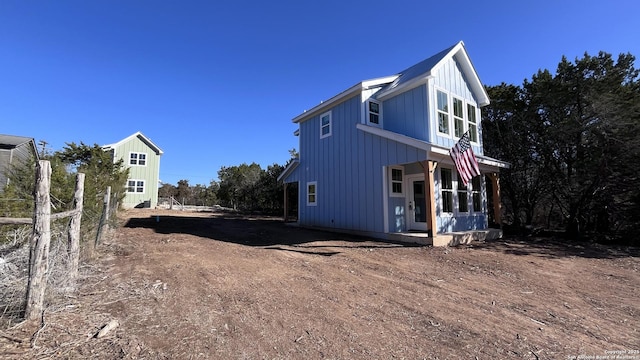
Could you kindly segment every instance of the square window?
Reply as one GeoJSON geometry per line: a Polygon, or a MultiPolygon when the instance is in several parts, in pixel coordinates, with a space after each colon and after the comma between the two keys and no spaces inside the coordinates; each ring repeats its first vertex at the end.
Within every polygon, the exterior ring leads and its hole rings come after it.
{"type": "Polygon", "coordinates": [[[127,180],[126,192],[129,193],[138,193],[140,194],[145,192],[145,182],[144,180],[140,180],[130,179],[131,180],[127,180]]]}
{"type": "Polygon", "coordinates": [[[130,165],[139,166],[146,166],[146,153],[131,152],[130,155],[129,159],[129,163],[130,165]]]}

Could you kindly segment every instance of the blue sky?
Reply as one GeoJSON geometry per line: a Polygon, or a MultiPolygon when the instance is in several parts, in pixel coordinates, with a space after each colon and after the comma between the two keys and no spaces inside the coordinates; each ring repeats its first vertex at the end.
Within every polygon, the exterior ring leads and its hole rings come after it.
{"type": "Polygon", "coordinates": [[[272,163],[284,164],[289,158],[289,149],[298,147],[291,118],[361,81],[396,73],[462,40],[480,77],[487,86],[503,83],[520,84],[540,69],[555,70],[563,54],[571,60],[604,51],[615,55],[627,52],[640,57],[640,2],[635,0],[589,1],[560,0],[520,1],[351,1],[347,0],[305,1],[176,1],[154,0],[126,1],[39,1],[1,0],[0,5],[0,133],[31,137],[49,142],[49,150],[60,150],[68,142],[105,145],[141,131],[162,149],[160,180],[173,184],[184,178],[192,185],[215,181],[219,167],[255,162],[265,168],[272,163]]]}

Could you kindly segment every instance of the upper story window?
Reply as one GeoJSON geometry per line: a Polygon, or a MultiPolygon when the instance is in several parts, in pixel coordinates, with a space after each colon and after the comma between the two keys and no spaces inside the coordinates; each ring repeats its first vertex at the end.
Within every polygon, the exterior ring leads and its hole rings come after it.
{"type": "Polygon", "coordinates": [[[146,158],[147,154],[145,153],[131,152],[130,154],[129,161],[129,165],[140,166],[146,166],[146,158]]]}
{"type": "Polygon", "coordinates": [[[448,95],[441,91],[437,91],[437,106],[438,126],[438,130],[440,133],[449,134],[449,116],[448,95]]]}
{"type": "Polygon", "coordinates": [[[145,189],[145,182],[146,181],[142,180],[131,179],[127,181],[127,190],[126,188],[127,193],[143,193],[145,192],[144,187],[145,189]]]}
{"type": "Polygon", "coordinates": [[[476,105],[465,100],[452,95],[443,90],[436,90],[436,108],[438,133],[441,135],[453,136],[455,138],[461,138],[465,132],[469,131],[470,141],[477,144],[479,141],[478,118],[479,112],[476,105]],[[451,118],[453,121],[453,132],[450,131],[451,123],[451,118]]]}
{"type": "Polygon", "coordinates": [[[391,196],[403,196],[403,169],[399,168],[391,168],[391,174],[390,172],[391,178],[390,177],[391,192],[391,196]]]}
{"type": "Polygon", "coordinates": [[[320,138],[324,138],[332,135],[332,115],[330,111],[320,115],[320,138]]]}
{"type": "Polygon", "coordinates": [[[453,106],[454,128],[454,134],[456,138],[460,138],[464,134],[465,130],[463,106],[463,100],[453,97],[453,106]]]}
{"type": "Polygon", "coordinates": [[[380,125],[381,121],[381,105],[378,101],[369,100],[368,103],[368,122],[371,124],[380,125]]]}
{"type": "Polygon", "coordinates": [[[453,191],[452,170],[445,168],[441,168],[441,182],[442,204],[442,213],[453,213],[453,191]]]}
{"type": "Polygon", "coordinates": [[[478,138],[477,115],[477,111],[475,106],[471,104],[467,104],[468,123],[469,129],[470,138],[471,142],[477,143],[478,142],[478,138]]]}

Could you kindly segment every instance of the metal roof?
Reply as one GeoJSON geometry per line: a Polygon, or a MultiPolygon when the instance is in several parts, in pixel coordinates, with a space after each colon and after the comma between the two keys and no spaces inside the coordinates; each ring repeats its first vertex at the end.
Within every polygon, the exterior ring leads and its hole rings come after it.
{"type": "Polygon", "coordinates": [[[33,138],[17,136],[0,134],[0,145],[4,145],[8,147],[16,147],[23,144],[33,140],[33,138]]]}

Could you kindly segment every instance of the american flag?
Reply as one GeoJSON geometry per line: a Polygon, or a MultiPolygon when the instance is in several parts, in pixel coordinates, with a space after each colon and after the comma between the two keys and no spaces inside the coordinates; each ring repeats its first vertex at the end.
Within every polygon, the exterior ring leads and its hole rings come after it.
{"type": "Polygon", "coordinates": [[[454,162],[465,187],[474,176],[480,175],[480,172],[477,160],[472,150],[470,142],[469,131],[467,131],[459,140],[457,144],[450,150],[450,155],[454,162]]]}

